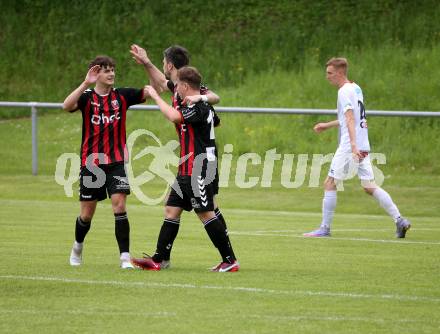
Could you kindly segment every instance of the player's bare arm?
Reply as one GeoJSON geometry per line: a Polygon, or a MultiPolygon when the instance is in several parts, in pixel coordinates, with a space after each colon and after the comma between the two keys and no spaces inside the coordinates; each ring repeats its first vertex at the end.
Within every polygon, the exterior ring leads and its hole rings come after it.
{"type": "Polygon", "coordinates": [[[328,129],[335,127],[339,127],[339,123],[338,119],[333,121],[321,123],[317,123],[313,128],[316,133],[320,133],[328,129]]]}
{"type": "Polygon", "coordinates": [[[63,105],[63,109],[66,111],[73,111],[77,109],[77,103],[82,93],[91,85],[96,82],[98,78],[98,74],[100,70],[100,65],[96,65],[91,67],[88,72],[83,82],[64,100],[63,105]]]}
{"type": "Polygon", "coordinates": [[[220,97],[212,91],[208,90],[206,94],[202,95],[203,94],[198,95],[186,96],[183,100],[183,104],[189,105],[194,104],[202,100],[204,100],[207,102],[212,105],[218,104],[220,101],[220,97]]]}
{"type": "Polygon", "coordinates": [[[140,45],[132,44],[130,50],[131,55],[132,54],[133,58],[138,64],[143,65],[146,72],[150,80],[150,85],[154,87],[156,91],[160,93],[164,91],[168,90],[167,84],[167,80],[164,74],[152,63],[147,54],[146,50],[139,46],[140,45]]]}
{"type": "Polygon", "coordinates": [[[181,113],[169,105],[160,97],[158,93],[153,86],[149,85],[148,84],[145,88],[148,94],[156,103],[159,107],[164,116],[170,121],[177,124],[182,122],[182,118],[181,113]]]}
{"type": "Polygon", "coordinates": [[[354,115],[353,110],[350,109],[345,112],[345,117],[348,131],[350,140],[351,147],[354,158],[358,161],[362,160],[362,155],[358,149],[357,146],[356,141],[356,137],[354,119],[354,115]]]}

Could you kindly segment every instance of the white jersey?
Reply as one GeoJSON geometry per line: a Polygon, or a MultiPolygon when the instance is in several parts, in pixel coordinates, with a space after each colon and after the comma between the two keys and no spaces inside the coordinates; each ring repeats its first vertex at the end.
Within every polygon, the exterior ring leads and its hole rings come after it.
{"type": "Polygon", "coordinates": [[[356,144],[359,151],[363,151],[370,152],[370,147],[368,137],[368,133],[365,109],[364,107],[362,90],[356,83],[351,82],[349,83],[345,83],[338,91],[337,109],[338,113],[339,129],[339,145],[338,150],[345,152],[351,152],[351,147],[349,134],[346,122],[345,113],[348,110],[353,110],[356,144]]]}

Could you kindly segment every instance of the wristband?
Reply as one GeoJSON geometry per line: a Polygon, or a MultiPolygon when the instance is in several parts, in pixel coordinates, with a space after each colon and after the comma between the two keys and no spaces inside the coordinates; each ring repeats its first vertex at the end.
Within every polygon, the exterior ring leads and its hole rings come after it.
{"type": "Polygon", "coordinates": [[[205,102],[208,102],[208,97],[205,95],[201,95],[201,100],[205,102]]]}

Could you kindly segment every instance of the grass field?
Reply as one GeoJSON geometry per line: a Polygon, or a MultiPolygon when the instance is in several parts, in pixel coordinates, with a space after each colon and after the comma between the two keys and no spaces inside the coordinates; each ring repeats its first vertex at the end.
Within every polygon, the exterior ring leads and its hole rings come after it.
{"type": "MultiPolygon", "coordinates": [[[[219,201],[230,228],[231,238],[241,263],[240,272],[221,274],[207,272],[208,268],[219,260],[201,225],[192,214],[184,214],[181,230],[173,250],[172,269],[163,272],[120,271],[110,203],[106,201],[100,204],[85,244],[84,265],[78,269],[69,266],[68,257],[73,239],[74,220],[78,212],[78,200],[64,196],[62,187],[56,184],[51,175],[38,176],[1,174],[0,250],[3,255],[0,264],[0,333],[123,333],[130,332],[171,333],[436,333],[440,328],[440,289],[438,285],[440,245],[438,205],[440,177],[434,176],[395,175],[384,184],[414,225],[404,240],[395,240],[393,224],[372,199],[361,193],[354,182],[350,182],[339,196],[340,202],[334,224],[333,237],[326,239],[308,239],[301,236],[303,232],[316,227],[320,219],[321,189],[304,188],[287,190],[275,184],[270,190],[261,188],[246,190],[233,187],[222,189],[219,201]]],[[[163,207],[141,205],[133,195],[129,200],[128,211],[131,224],[132,254],[140,256],[142,251],[153,251],[162,219],[163,207]]],[[[162,188],[161,184],[154,182],[148,184],[152,190],[162,188]]]]}

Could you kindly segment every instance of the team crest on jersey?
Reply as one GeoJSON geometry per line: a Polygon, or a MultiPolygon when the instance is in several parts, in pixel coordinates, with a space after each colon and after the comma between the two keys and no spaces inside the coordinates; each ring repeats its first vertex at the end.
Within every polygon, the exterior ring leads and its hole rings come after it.
{"type": "Polygon", "coordinates": [[[119,109],[119,105],[118,100],[112,100],[111,102],[112,106],[115,111],[119,109]]]}

